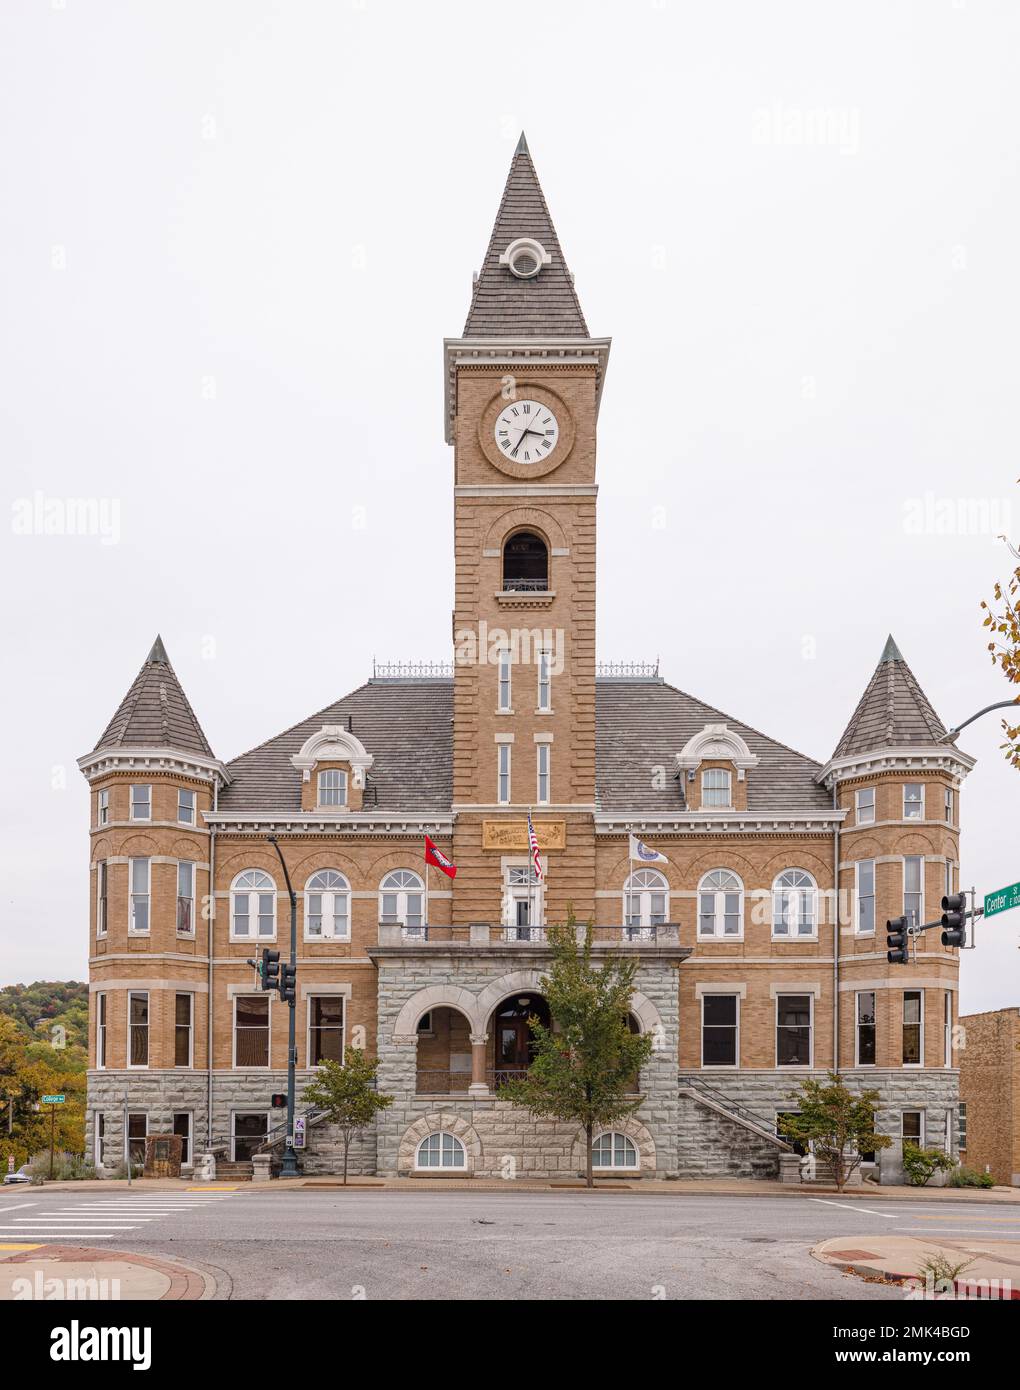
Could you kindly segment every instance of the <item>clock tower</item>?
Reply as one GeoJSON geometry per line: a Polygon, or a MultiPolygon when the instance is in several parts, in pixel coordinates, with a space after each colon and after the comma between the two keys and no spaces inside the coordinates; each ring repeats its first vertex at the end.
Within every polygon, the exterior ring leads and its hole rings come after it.
{"type": "Polygon", "coordinates": [[[445,341],[446,439],[454,448],[455,559],[453,768],[454,858],[460,868],[454,896],[454,922],[495,921],[521,928],[563,919],[570,905],[581,919],[594,913],[596,423],[611,342],[590,336],[523,134],[515,152],[482,269],[476,276],[463,336],[445,341]],[[541,885],[529,879],[525,823],[531,810],[547,876],[541,885]]]}

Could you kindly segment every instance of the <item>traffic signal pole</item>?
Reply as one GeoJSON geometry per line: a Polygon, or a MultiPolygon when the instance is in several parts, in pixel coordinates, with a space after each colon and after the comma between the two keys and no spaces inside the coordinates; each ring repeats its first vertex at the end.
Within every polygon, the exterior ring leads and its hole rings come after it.
{"type": "Polygon", "coordinates": [[[296,977],[297,955],[297,899],[290,880],[288,869],[277,838],[273,835],[266,837],[275,849],[281,864],[288,892],[290,904],[290,961],[288,970],[280,969],[280,997],[286,1000],[289,1009],[288,1028],[287,1126],[281,1176],[285,1178],[299,1176],[294,1143],[296,1088],[296,977]],[[285,978],[287,983],[286,992],[284,986],[285,978]]]}

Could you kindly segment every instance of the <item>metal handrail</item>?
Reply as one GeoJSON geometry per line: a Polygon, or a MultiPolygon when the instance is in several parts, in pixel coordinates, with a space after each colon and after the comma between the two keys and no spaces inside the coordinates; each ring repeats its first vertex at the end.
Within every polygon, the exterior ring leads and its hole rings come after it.
{"type": "Polygon", "coordinates": [[[759,1131],[774,1138],[777,1143],[788,1148],[792,1147],[779,1135],[772,1136],[767,1124],[762,1118],[738,1103],[731,1100],[727,1095],[710,1086],[699,1077],[686,1073],[679,1073],[678,1084],[682,1086],[688,1086],[700,1091],[722,1109],[745,1121],[759,1131]]]}
{"type": "Polygon", "coordinates": [[[504,575],[503,582],[503,592],[547,592],[549,588],[548,577],[534,578],[523,577],[517,578],[510,578],[504,575]]]}
{"type": "MultiPolygon", "coordinates": [[[[287,1132],[287,1125],[285,1121],[269,1130],[261,1143],[254,1149],[252,1153],[261,1153],[271,1149],[286,1138],[287,1132]]],[[[306,1126],[315,1123],[326,1115],[326,1110],[317,1107],[312,1108],[295,1116],[295,1119],[301,1118],[305,1120],[306,1126]]]]}

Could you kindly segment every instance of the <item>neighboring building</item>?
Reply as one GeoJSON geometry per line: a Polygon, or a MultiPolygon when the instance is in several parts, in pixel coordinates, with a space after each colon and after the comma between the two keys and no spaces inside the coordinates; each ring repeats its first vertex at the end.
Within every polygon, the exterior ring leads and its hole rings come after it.
{"type": "Polygon", "coordinates": [[[964,1016],[959,1020],[963,1033],[959,1054],[961,1119],[959,1137],[960,1160],[973,1169],[990,1172],[997,1184],[1020,1186],[1020,1009],[1013,1008],[964,1016]]]}
{"type": "MultiPolygon", "coordinates": [[[[360,1171],[386,1173],[451,1166],[482,1172],[575,1172],[584,1162],[572,1127],[530,1122],[499,1099],[503,1079],[529,1063],[529,1016],[544,1012],[538,981],[549,960],[543,927],[573,911],[596,922],[597,950],[626,949],[639,961],[632,1023],[658,1040],[639,1080],[642,1108],[596,1149],[600,1167],[662,1174],[775,1173],[777,1122],[795,1084],[836,1066],[882,1094],[881,1124],[892,1131],[952,1146],[958,1098],[950,1027],[956,1016],[957,956],[929,932],[909,967],[887,964],[883,921],[908,909],[926,920],[957,880],[960,784],[974,761],[956,749],[891,638],[834,755],[823,766],[666,683],[653,668],[595,666],[596,426],[611,342],[590,336],[522,136],[461,337],[444,342],[446,436],[454,451],[454,660],[448,669],[380,668],[361,688],[227,764],[214,756],[158,638],[126,698],[81,768],[91,784],[91,1061],[88,1096],[89,1143],[108,1165],[121,1161],[126,1141],[140,1153],[146,1132],[177,1130],[188,1153],[214,1145],[244,1163],[273,1126],[269,1096],[285,1088],[286,1010],[256,989],[247,958],[288,941],[288,903],[269,832],[277,834],[299,897],[298,1035],[299,1088],[317,1062],[353,1042],[380,1055],[379,1087],[398,1098],[353,1156],[360,1171]],[[426,832],[459,867],[453,882],[422,864],[426,832]],[[547,879],[533,880],[525,829],[532,806],[547,879]],[[666,858],[644,864],[628,857],[631,832],[666,858]]],[[[323,1171],[336,1161],[333,1135],[309,1124],[306,1166],[323,1171]]]]}

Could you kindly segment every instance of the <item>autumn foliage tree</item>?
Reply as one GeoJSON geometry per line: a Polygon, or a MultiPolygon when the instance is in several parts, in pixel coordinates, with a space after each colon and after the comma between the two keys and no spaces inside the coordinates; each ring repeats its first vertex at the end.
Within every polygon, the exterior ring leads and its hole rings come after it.
{"type": "MultiPolygon", "coordinates": [[[[993,603],[982,601],[981,606],[985,611],[983,625],[990,630],[989,652],[993,664],[999,667],[1011,685],[1020,687],[1020,563],[1004,583],[995,583],[993,603]]],[[[1002,746],[1007,759],[1014,768],[1020,770],[1020,721],[1004,719],[1002,725],[1006,740],[1002,746]]],[[[1020,552],[1006,540],[1012,555],[1020,562],[1020,552]]],[[[1015,697],[1020,703],[1020,690],[1015,697]]]]}

